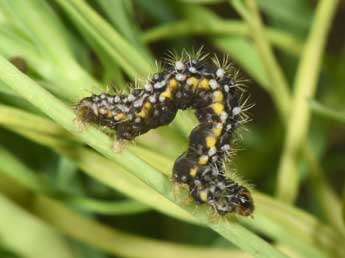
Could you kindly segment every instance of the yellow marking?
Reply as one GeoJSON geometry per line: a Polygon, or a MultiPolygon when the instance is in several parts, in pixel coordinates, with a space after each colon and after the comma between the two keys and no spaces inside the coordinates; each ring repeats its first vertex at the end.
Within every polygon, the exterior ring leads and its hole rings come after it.
{"type": "Polygon", "coordinates": [[[199,80],[195,77],[190,77],[189,79],[188,77],[187,84],[193,86],[191,87],[196,87],[198,84],[199,80]]]}
{"type": "Polygon", "coordinates": [[[168,88],[170,88],[172,90],[177,88],[178,84],[176,80],[174,79],[170,79],[172,80],[169,80],[168,84],[168,88]]]}
{"type": "Polygon", "coordinates": [[[203,202],[207,202],[208,196],[208,192],[209,191],[205,190],[200,192],[200,197],[199,195],[200,198],[203,202]]]}
{"type": "Polygon", "coordinates": [[[123,113],[119,113],[117,114],[116,114],[114,118],[116,119],[114,120],[121,121],[119,120],[124,120],[126,117],[127,116],[123,113]]]}
{"type": "Polygon", "coordinates": [[[208,136],[207,138],[206,136],[206,146],[209,148],[211,148],[215,146],[216,142],[216,138],[212,136],[208,136]]]}
{"type": "Polygon", "coordinates": [[[164,96],[166,98],[171,98],[171,92],[169,88],[168,87],[165,91],[160,94],[160,96],[164,96]]]}
{"type": "Polygon", "coordinates": [[[99,111],[100,114],[104,115],[108,112],[107,109],[103,108],[100,108],[99,111]]]}
{"type": "Polygon", "coordinates": [[[143,106],[146,110],[150,110],[152,105],[151,104],[150,102],[145,102],[143,106]]]}
{"type": "Polygon", "coordinates": [[[142,118],[144,118],[146,116],[146,112],[143,110],[139,111],[141,112],[136,113],[136,115],[142,118]]]}
{"type": "Polygon", "coordinates": [[[222,131],[222,127],[220,128],[214,127],[212,130],[214,134],[216,137],[220,136],[222,131]]]}
{"type": "Polygon", "coordinates": [[[215,91],[213,97],[213,102],[222,102],[224,98],[223,97],[223,93],[220,91],[215,91]]]}
{"type": "Polygon", "coordinates": [[[112,112],[109,108],[106,115],[108,118],[112,117],[112,112]]]}
{"type": "Polygon", "coordinates": [[[193,177],[195,177],[197,173],[197,167],[194,166],[194,167],[190,169],[190,175],[193,177]]]}
{"type": "Polygon", "coordinates": [[[198,86],[199,88],[204,89],[209,89],[209,80],[205,78],[201,80],[198,86]]]}
{"type": "Polygon", "coordinates": [[[147,101],[148,102],[145,102],[140,112],[138,113],[136,113],[136,115],[143,118],[148,115],[152,107],[151,103],[147,101]]]}
{"type": "Polygon", "coordinates": [[[220,115],[224,110],[224,105],[220,103],[215,103],[211,105],[212,108],[214,112],[218,115],[220,115]]]}
{"type": "Polygon", "coordinates": [[[202,155],[199,159],[199,160],[198,164],[203,165],[207,164],[208,160],[208,156],[206,155],[202,155]]]}

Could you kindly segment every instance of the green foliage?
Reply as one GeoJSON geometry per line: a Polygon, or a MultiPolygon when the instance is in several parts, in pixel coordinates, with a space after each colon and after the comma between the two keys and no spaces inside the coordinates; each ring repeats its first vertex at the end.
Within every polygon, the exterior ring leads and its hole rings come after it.
{"type": "Polygon", "coordinates": [[[313,257],[328,258],[345,256],[344,187],[344,162],[333,162],[343,155],[345,111],[340,100],[344,98],[342,65],[345,56],[339,47],[326,52],[326,44],[338,1],[334,0],[320,0],[314,8],[307,1],[201,0],[157,1],[66,0],[44,1],[0,0],[0,254],[5,257],[167,257],[313,257]],[[242,150],[233,159],[238,173],[255,185],[254,197],[256,208],[253,218],[213,219],[207,207],[197,207],[192,203],[185,203],[186,192],[175,193],[170,178],[173,161],[186,146],[189,132],[196,120],[187,112],[179,114],[171,126],[158,129],[138,138],[137,142],[120,153],[114,153],[111,148],[113,139],[99,129],[91,126],[81,133],[74,121],[73,104],[82,97],[107,90],[110,84],[119,89],[128,89],[127,79],[143,78],[154,71],[154,58],[163,59],[167,50],[198,49],[200,37],[206,49],[226,54],[251,78],[248,89],[256,106],[252,111],[249,131],[243,133],[240,144],[242,150]],[[264,23],[261,14],[265,15],[264,23]]]}

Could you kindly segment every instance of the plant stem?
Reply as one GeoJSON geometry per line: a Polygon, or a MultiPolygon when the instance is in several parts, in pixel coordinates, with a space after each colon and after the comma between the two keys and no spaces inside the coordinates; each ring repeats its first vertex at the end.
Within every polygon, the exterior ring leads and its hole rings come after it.
{"type": "MultiPolygon", "coordinates": [[[[143,40],[148,43],[153,42],[159,40],[173,38],[177,36],[181,36],[193,34],[194,35],[217,35],[232,36],[234,35],[250,37],[250,30],[246,24],[242,22],[235,20],[223,20],[219,19],[219,21],[215,23],[211,23],[208,27],[203,26],[203,24],[197,24],[193,22],[186,20],[181,21],[173,22],[155,27],[146,31],[143,35],[143,40]]],[[[300,55],[302,48],[302,44],[299,40],[292,36],[282,31],[272,28],[268,28],[265,32],[270,40],[274,44],[278,47],[287,52],[294,55],[300,55]]]]}
{"type": "Polygon", "coordinates": [[[231,0],[230,3],[242,17],[247,23],[250,29],[259,54],[263,63],[264,67],[266,71],[266,75],[269,79],[270,83],[270,93],[274,96],[272,96],[279,113],[282,117],[282,120],[286,120],[288,118],[289,108],[289,87],[286,79],[279,64],[277,63],[271,48],[270,42],[266,39],[265,32],[255,1],[251,0],[247,0],[248,12],[240,0],[231,0]]]}
{"type": "Polygon", "coordinates": [[[317,7],[313,24],[305,45],[305,48],[300,61],[297,72],[294,85],[294,96],[291,105],[291,109],[290,118],[287,129],[287,134],[281,159],[278,172],[278,190],[277,194],[279,198],[288,202],[293,202],[296,197],[298,185],[298,167],[300,159],[301,148],[305,145],[311,116],[308,102],[315,94],[320,67],[321,63],[321,59],[330,25],[335,12],[338,0],[321,0],[317,7]]]}
{"type": "MultiPolygon", "coordinates": [[[[321,205],[324,209],[328,211],[330,207],[330,203],[340,208],[340,202],[335,193],[325,181],[321,181],[317,179],[322,177],[323,173],[320,166],[314,156],[310,147],[309,143],[303,147],[303,152],[304,156],[308,162],[312,174],[311,178],[312,182],[312,186],[316,186],[315,182],[317,182],[322,189],[320,192],[317,188],[316,190],[319,194],[319,200],[321,205]],[[325,198],[331,198],[329,202],[325,202],[325,198]],[[316,176],[316,179],[312,178],[316,176]]],[[[326,215],[330,222],[337,227],[340,228],[340,231],[345,232],[345,228],[341,219],[340,220],[341,215],[338,208],[333,208],[331,212],[326,212],[326,215]]],[[[280,188],[284,189],[289,188],[291,192],[293,191],[292,195],[296,196],[298,188],[298,179],[296,178],[292,181],[281,180],[281,183],[278,183],[278,193],[280,188]]],[[[240,2],[235,0],[233,4],[237,6],[238,11],[242,13],[250,23],[253,18],[251,18],[248,12],[245,8],[240,2]]],[[[258,16],[258,10],[255,5],[255,2],[248,0],[248,5],[253,12],[256,13],[254,16],[258,16]]],[[[291,124],[286,115],[280,114],[286,127],[291,124]]],[[[266,44],[257,44],[258,51],[265,53],[264,49],[258,50],[266,44]]],[[[287,96],[287,100],[290,110],[292,101],[290,96],[287,96]]],[[[268,41],[264,36],[264,34],[260,34],[259,36],[261,40],[268,41]]],[[[280,105],[280,97],[275,101],[276,105],[280,105]]],[[[270,66],[265,68],[273,73],[273,70],[270,66]]],[[[273,88],[265,87],[269,92],[273,88]]],[[[254,36],[258,31],[252,30],[254,36]]],[[[274,99],[276,96],[275,94],[271,94],[274,99]]],[[[287,177],[289,176],[289,173],[286,169],[287,177]]],[[[278,109],[279,111],[283,110],[283,108],[278,109]]],[[[269,64],[269,62],[265,62],[264,64],[269,64]]],[[[293,172],[293,173],[297,174],[297,171],[293,172]]]]}
{"type": "Polygon", "coordinates": [[[314,113],[321,116],[325,118],[331,119],[340,123],[345,124],[345,112],[342,112],[326,107],[318,102],[316,101],[311,101],[310,103],[310,107],[314,113]]]}

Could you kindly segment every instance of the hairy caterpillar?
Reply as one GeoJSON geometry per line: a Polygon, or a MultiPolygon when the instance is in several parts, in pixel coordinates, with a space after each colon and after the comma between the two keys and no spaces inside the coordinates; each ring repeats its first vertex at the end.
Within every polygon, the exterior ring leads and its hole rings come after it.
{"type": "Polygon", "coordinates": [[[248,189],[225,176],[224,160],[231,149],[231,142],[234,131],[246,118],[243,112],[245,108],[241,98],[242,92],[236,75],[226,58],[221,64],[217,58],[210,59],[199,51],[193,56],[184,53],[179,57],[173,57],[165,66],[164,70],[155,74],[147,80],[143,88],[134,88],[130,94],[109,95],[105,93],[84,98],[76,105],[76,114],[81,121],[101,124],[114,130],[118,140],[130,140],[150,130],[170,123],[174,118],[178,110],[193,108],[200,124],[193,129],[189,137],[189,147],[175,162],[173,170],[173,180],[178,183],[188,185],[190,194],[197,204],[208,203],[220,215],[225,215],[232,212],[245,216],[252,214],[254,207],[252,198],[248,189]]]}

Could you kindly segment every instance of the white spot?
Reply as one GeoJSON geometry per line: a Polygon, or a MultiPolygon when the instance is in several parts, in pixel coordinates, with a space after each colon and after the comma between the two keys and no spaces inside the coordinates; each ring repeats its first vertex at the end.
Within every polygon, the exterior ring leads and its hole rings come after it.
{"type": "Polygon", "coordinates": [[[223,112],[220,114],[220,118],[222,122],[225,122],[228,116],[229,115],[225,112],[223,112]]]}
{"type": "Polygon", "coordinates": [[[194,67],[189,67],[188,70],[192,73],[197,73],[197,69],[194,67]]]}
{"type": "Polygon", "coordinates": [[[225,92],[229,92],[230,88],[228,85],[224,85],[224,90],[225,92]]]}
{"type": "Polygon", "coordinates": [[[160,102],[164,102],[166,98],[166,97],[161,95],[160,97],[159,95],[159,100],[160,102]]]}
{"type": "Polygon", "coordinates": [[[221,123],[217,123],[216,126],[217,129],[219,129],[223,127],[223,124],[221,123]]]}
{"type": "Polygon", "coordinates": [[[208,161],[209,157],[206,155],[202,155],[199,159],[200,162],[202,163],[206,163],[208,161]]]}
{"type": "Polygon", "coordinates": [[[100,104],[100,105],[105,106],[107,106],[108,103],[107,102],[105,99],[103,99],[100,104]]]}
{"type": "Polygon", "coordinates": [[[134,118],[133,115],[134,114],[128,114],[127,118],[129,119],[127,120],[132,120],[134,118]]]}
{"type": "Polygon", "coordinates": [[[212,175],[214,176],[218,176],[219,174],[219,170],[216,168],[212,170],[212,175]]]}
{"type": "Polygon", "coordinates": [[[201,186],[201,181],[196,179],[195,181],[194,179],[194,184],[197,186],[201,186]]]}
{"type": "Polygon", "coordinates": [[[225,144],[225,145],[221,147],[221,150],[226,151],[230,150],[230,145],[229,144],[225,144]]]}
{"type": "Polygon", "coordinates": [[[154,84],[154,88],[157,89],[159,89],[165,86],[166,85],[166,81],[164,79],[163,81],[157,82],[154,84]]]}
{"type": "Polygon", "coordinates": [[[213,156],[212,158],[212,162],[216,162],[218,159],[218,157],[217,156],[213,156]]]}
{"type": "Polygon", "coordinates": [[[141,122],[141,118],[140,117],[136,117],[135,119],[135,123],[140,123],[141,122]]]}
{"type": "Polygon", "coordinates": [[[119,104],[121,105],[118,105],[117,107],[121,112],[128,113],[129,112],[129,108],[127,106],[123,105],[119,104]]]}
{"type": "Polygon", "coordinates": [[[216,188],[213,184],[210,188],[209,186],[209,192],[214,193],[216,189],[216,188]]]}
{"type": "Polygon", "coordinates": [[[128,96],[128,101],[131,102],[135,99],[134,95],[130,94],[128,96]]]}
{"type": "Polygon", "coordinates": [[[114,101],[116,103],[120,102],[120,97],[119,96],[115,96],[114,101]]]}
{"type": "Polygon", "coordinates": [[[241,111],[241,107],[237,106],[239,107],[234,107],[232,110],[232,112],[234,116],[238,115],[241,111]]]}
{"type": "Polygon", "coordinates": [[[141,99],[138,100],[133,103],[133,105],[136,109],[137,108],[141,106],[142,104],[142,103],[141,99]]]}
{"type": "Polygon", "coordinates": [[[230,125],[229,123],[226,127],[226,131],[230,131],[232,127],[231,123],[230,125]]]}
{"type": "Polygon", "coordinates": [[[222,78],[223,77],[225,73],[224,69],[220,68],[216,71],[216,73],[217,77],[222,78]]]}
{"type": "Polygon", "coordinates": [[[194,79],[191,78],[187,79],[187,83],[186,81],[187,85],[192,85],[193,84],[193,80],[194,79]]]}
{"type": "Polygon", "coordinates": [[[100,95],[101,100],[102,99],[105,99],[106,97],[106,95],[104,93],[100,95]]]}
{"type": "Polygon", "coordinates": [[[216,80],[212,79],[209,81],[209,83],[210,87],[214,90],[215,89],[218,87],[218,82],[216,80]]]}
{"type": "Polygon", "coordinates": [[[212,156],[217,153],[217,149],[214,147],[213,147],[209,149],[208,154],[210,156],[212,156]]]}
{"type": "Polygon", "coordinates": [[[176,70],[184,70],[185,68],[185,66],[183,62],[181,61],[177,61],[176,63],[175,61],[175,66],[176,70]]]}
{"type": "Polygon", "coordinates": [[[156,99],[155,95],[153,95],[149,97],[149,101],[152,103],[156,103],[156,99]]]}
{"type": "Polygon", "coordinates": [[[220,92],[219,91],[215,91],[214,93],[213,91],[213,95],[215,98],[219,96],[217,95],[220,95],[220,92]]]}
{"type": "Polygon", "coordinates": [[[222,182],[218,182],[217,185],[218,188],[222,190],[226,189],[225,188],[225,184],[222,182]]]}
{"type": "Polygon", "coordinates": [[[186,75],[181,73],[177,73],[179,74],[176,74],[175,78],[179,81],[184,81],[186,79],[186,75]]]}
{"type": "Polygon", "coordinates": [[[107,99],[109,103],[112,103],[114,99],[114,98],[110,96],[109,95],[107,99]]]}
{"type": "Polygon", "coordinates": [[[96,104],[94,102],[91,107],[93,112],[97,117],[98,114],[98,109],[96,104]]]}
{"type": "Polygon", "coordinates": [[[147,91],[151,92],[152,90],[153,89],[151,84],[150,83],[146,83],[144,86],[144,89],[147,91]]]}

